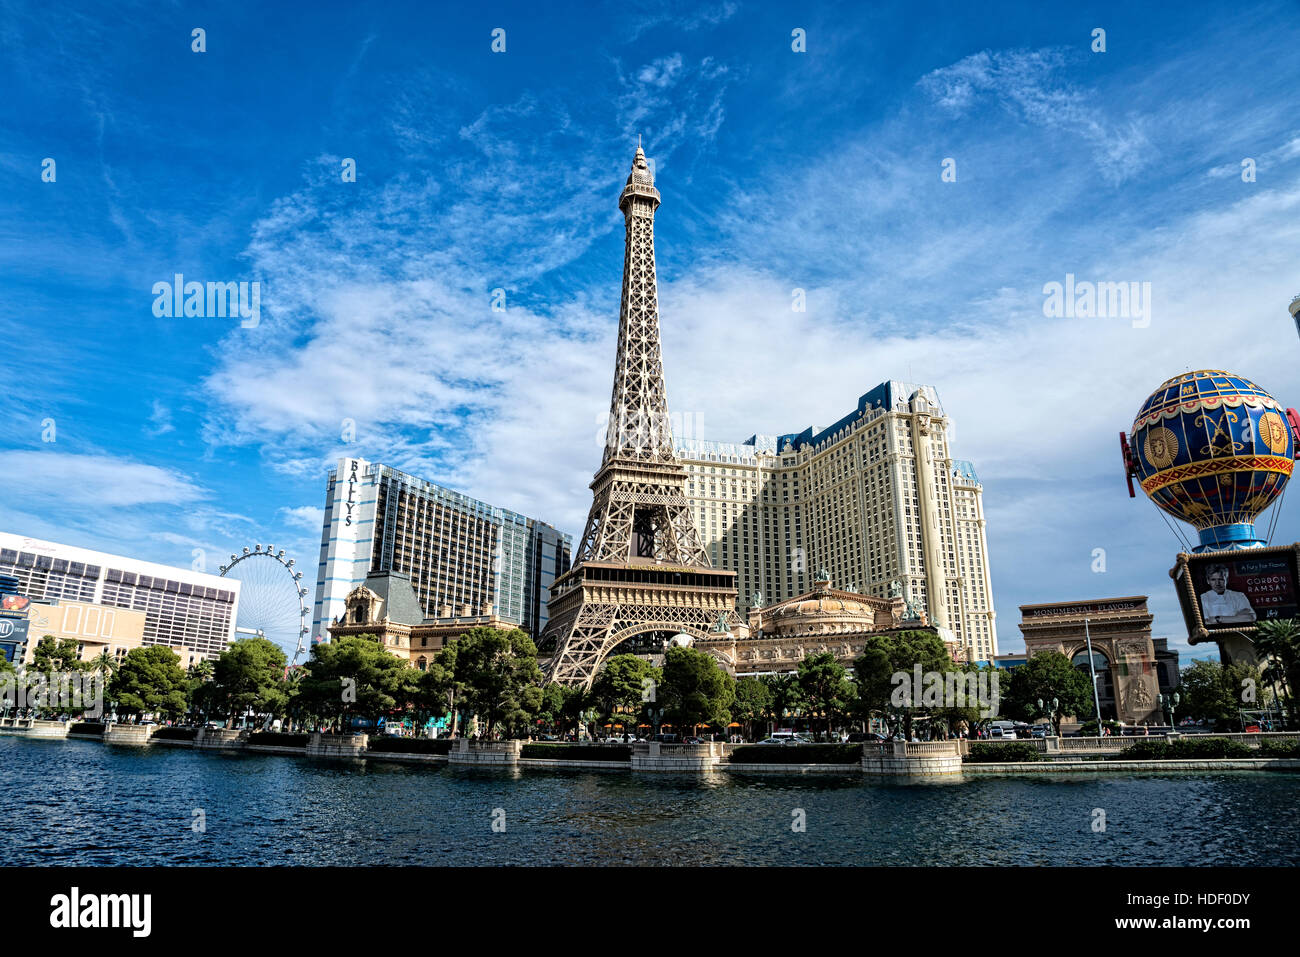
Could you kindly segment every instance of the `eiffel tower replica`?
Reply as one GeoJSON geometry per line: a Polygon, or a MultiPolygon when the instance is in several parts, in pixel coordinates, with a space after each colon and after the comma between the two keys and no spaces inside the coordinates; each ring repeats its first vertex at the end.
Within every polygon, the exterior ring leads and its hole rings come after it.
{"type": "Polygon", "coordinates": [[[554,649],[548,679],[589,689],[603,661],[619,643],[634,637],[668,637],[685,632],[703,643],[729,635],[727,620],[738,599],[734,571],[713,568],[694,522],[686,491],[686,470],[675,458],[666,400],[660,348],[654,244],[654,216],[661,199],[640,144],[618,205],[625,216],[625,253],[617,356],[606,441],[601,465],[591,485],[593,502],[573,567],[553,584],[548,626],[540,647],[554,649]]]}

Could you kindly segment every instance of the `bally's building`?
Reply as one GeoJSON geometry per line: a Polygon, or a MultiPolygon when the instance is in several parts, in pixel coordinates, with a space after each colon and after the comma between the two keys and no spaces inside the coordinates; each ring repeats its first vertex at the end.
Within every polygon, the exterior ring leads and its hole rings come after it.
{"type": "Polygon", "coordinates": [[[572,539],[548,524],[486,503],[379,463],[345,457],[328,475],[312,633],[315,641],[329,640],[331,624],[346,620],[349,594],[363,584],[374,592],[377,582],[395,581],[401,591],[411,587],[425,620],[453,625],[460,618],[468,627],[487,619],[520,627],[536,639],[545,628],[550,585],[569,568],[572,539]]]}
{"type": "Polygon", "coordinates": [[[900,594],[949,640],[967,650],[972,660],[991,660],[998,650],[982,499],[982,485],[972,463],[954,458],[949,446],[949,423],[934,387],[890,380],[861,396],[854,411],[827,428],[809,428],[798,434],[754,435],[740,444],[679,438],[674,451],[688,471],[687,494],[714,566],[736,571],[741,621],[749,607],[787,600],[812,591],[814,571],[822,569],[849,591],[886,599],[900,594]]]}

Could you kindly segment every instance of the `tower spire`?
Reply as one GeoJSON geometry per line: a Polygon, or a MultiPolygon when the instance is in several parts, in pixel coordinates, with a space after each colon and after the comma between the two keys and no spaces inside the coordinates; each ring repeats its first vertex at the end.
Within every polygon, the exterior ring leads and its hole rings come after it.
{"type": "Polygon", "coordinates": [[[675,458],[668,416],[660,351],[653,220],[661,199],[649,164],[639,143],[618,205],[625,215],[625,251],[617,355],[603,460],[592,483],[593,501],[574,567],[555,581],[549,606],[551,617],[541,648],[555,651],[547,672],[552,680],[589,687],[602,661],[617,644],[636,634],[691,634],[699,641],[725,642],[723,636],[710,630],[721,613],[734,611],[737,596],[734,571],[713,568],[686,497],[686,470],[675,458]]]}
{"type": "Polygon", "coordinates": [[[661,198],[654,184],[654,175],[639,144],[619,204],[625,216],[625,249],[617,356],[603,464],[616,458],[663,463],[673,463],[673,444],[666,402],[660,346],[657,301],[657,280],[654,247],[654,217],[661,198]]]}

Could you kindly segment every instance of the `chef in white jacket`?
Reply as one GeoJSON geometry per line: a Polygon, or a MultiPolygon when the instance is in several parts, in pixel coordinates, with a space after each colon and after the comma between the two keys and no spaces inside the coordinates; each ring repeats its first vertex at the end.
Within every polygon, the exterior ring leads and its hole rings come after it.
{"type": "Polygon", "coordinates": [[[1256,613],[1243,593],[1228,589],[1229,569],[1225,564],[1212,564],[1207,569],[1207,579],[1211,587],[1200,596],[1204,621],[1207,625],[1216,624],[1251,623],[1256,621],[1256,613]]]}

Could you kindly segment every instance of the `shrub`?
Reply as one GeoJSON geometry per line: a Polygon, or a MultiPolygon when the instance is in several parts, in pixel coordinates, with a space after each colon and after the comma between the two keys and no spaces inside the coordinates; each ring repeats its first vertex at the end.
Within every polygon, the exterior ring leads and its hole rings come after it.
{"type": "Polygon", "coordinates": [[[1260,756],[1300,758],[1300,740],[1274,741],[1265,740],[1261,742],[1257,752],[1260,756]]]}
{"type": "Polygon", "coordinates": [[[198,729],[194,728],[178,727],[160,727],[154,731],[152,737],[159,739],[170,740],[194,740],[198,729]]]}
{"type": "Polygon", "coordinates": [[[1195,759],[1248,757],[1254,754],[1254,750],[1244,743],[1219,738],[1196,737],[1184,739],[1139,741],[1121,751],[1117,757],[1125,759],[1195,759]]]}
{"type": "Polygon", "coordinates": [[[249,745],[261,745],[300,748],[306,748],[309,736],[305,733],[295,733],[258,731],[250,734],[248,741],[249,745]]]}
{"type": "Polygon", "coordinates": [[[1011,742],[999,744],[988,742],[972,743],[964,760],[973,763],[1028,762],[1039,761],[1045,757],[1032,742],[1011,742]]]}
{"type": "Polygon", "coordinates": [[[96,722],[80,722],[70,725],[68,734],[89,734],[100,735],[104,734],[105,724],[96,722]]]}
{"type": "Polygon", "coordinates": [[[525,743],[521,749],[521,758],[543,758],[580,761],[630,761],[632,748],[628,745],[586,745],[557,742],[525,743]]]}
{"type": "Polygon", "coordinates": [[[732,750],[729,761],[734,764],[854,764],[860,762],[862,757],[862,746],[858,744],[835,744],[769,745],[757,744],[740,746],[732,750]]]}
{"type": "Polygon", "coordinates": [[[378,736],[369,738],[368,751],[382,753],[414,753],[447,755],[451,749],[452,739],[448,738],[439,739],[389,736],[378,736]]]}

